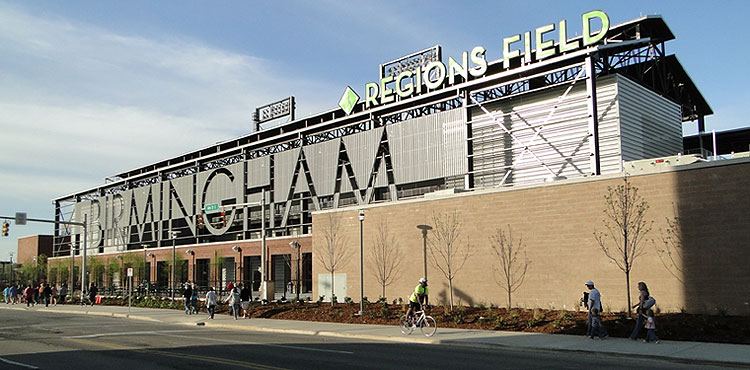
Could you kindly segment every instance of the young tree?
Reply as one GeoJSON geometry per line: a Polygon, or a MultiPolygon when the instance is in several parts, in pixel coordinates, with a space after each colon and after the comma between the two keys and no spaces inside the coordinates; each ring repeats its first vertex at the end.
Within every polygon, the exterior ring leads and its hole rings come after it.
{"type": "Polygon", "coordinates": [[[531,262],[528,258],[520,236],[517,241],[513,239],[511,228],[509,224],[507,235],[501,228],[497,228],[495,234],[490,236],[490,246],[497,257],[499,270],[501,276],[498,276],[497,270],[494,270],[496,283],[504,289],[508,296],[508,309],[512,307],[511,295],[523,284],[526,273],[531,262]],[[523,259],[520,259],[521,252],[523,252],[523,259]]]}
{"type": "Polygon", "coordinates": [[[646,234],[651,230],[652,222],[648,222],[645,218],[649,205],[638,193],[638,188],[632,185],[629,178],[625,176],[623,183],[614,188],[609,187],[605,198],[605,206],[603,224],[607,231],[595,231],[594,236],[602,252],[612,261],[616,264],[619,269],[625,273],[626,281],[628,314],[631,314],[630,273],[635,260],[643,253],[642,241],[646,234]]]}
{"type": "Polygon", "coordinates": [[[450,309],[452,310],[454,305],[453,296],[453,280],[458,272],[463,268],[466,262],[472,253],[472,246],[467,239],[465,242],[461,242],[461,221],[457,211],[452,211],[454,212],[437,214],[433,212],[432,219],[433,229],[429,235],[428,240],[428,246],[430,258],[432,263],[445,277],[448,281],[449,285],[450,309]]]}
{"type": "Polygon", "coordinates": [[[381,218],[377,226],[377,230],[376,239],[370,254],[370,264],[376,268],[371,273],[382,287],[382,297],[386,298],[386,287],[392,284],[398,272],[402,259],[402,255],[399,251],[398,244],[395,235],[391,234],[386,218],[381,218]]]}
{"type": "Polygon", "coordinates": [[[327,213],[327,223],[320,232],[323,238],[323,242],[317,249],[319,250],[314,253],[325,270],[331,274],[331,305],[334,306],[334,274],[338,266],[352,255],[353,251],[345,247],[346,241],[341,231],[341,216],[333,213],[327,213]]]}
{"type": "Polygon", "coordinates": [[[663,248],[656,247],[657,253],[666,269],[679,281],[684,285],[683,264],[683,242],[682,231],[680,221],[678,215],[671,218],[666,218],[667,225],[667,229],[663,231],[660,229],[661,240],[663,244],[663,248]]]}

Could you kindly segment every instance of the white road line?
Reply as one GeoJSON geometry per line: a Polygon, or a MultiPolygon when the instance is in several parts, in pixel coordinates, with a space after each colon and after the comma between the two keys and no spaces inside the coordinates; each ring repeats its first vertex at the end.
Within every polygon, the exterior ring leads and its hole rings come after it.
{"type": "Polygon", "coordinates": [[[263,346],[276,347],[288,349],[294,349],[311,351],[318,352],[322,352],[342,354],[347,354],[351,355],[355,352],[336,350],[332,350],[311,348],[305,347],[276,344],[262,343],[256,342],[244,341],[225,339],[209,338],[203,337],[199,338],[188,336],[169,334],[162,332],[158,332],[157,335],[167,336],[181,338],[200,339],[200,340],[220,342],[239,344],[246,344],[263,346]]]}
{"type": "Polygon", "coordinates": [[[0,361],[13,365],[26,368],[33,369],[39,369],[39,368],[34,366],[17,362],[5,359],[1,357],[0,356],[0,361]]]}

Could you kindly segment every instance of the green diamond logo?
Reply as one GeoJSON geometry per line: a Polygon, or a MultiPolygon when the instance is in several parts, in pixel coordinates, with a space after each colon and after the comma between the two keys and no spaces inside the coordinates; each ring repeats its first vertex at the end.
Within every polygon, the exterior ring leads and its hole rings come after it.
{"type": "Polygon", "coordinates": [[[349,85],[347,87],[339,102],[339,105],[345,112],[348,116],[352,112],[355,106],[359,99],[359,97],[349,85]]]}

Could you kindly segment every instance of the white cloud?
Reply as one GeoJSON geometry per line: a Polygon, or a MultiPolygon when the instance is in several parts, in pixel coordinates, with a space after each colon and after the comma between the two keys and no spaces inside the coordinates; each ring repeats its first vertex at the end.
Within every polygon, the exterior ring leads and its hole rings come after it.
{"type": "MultiPolygon", "coordinates": [[[[251,129],[251,109],[294,93],[298,101],[298,112],[317,112],[334,107],[340,87],[301,76],[291,76],[280,74],[279,61],[227,51],[184,37],[167,35],[158,40],[136,35],[123,35],[89,25],[66,20],[39,17],[0,2],[0,153],[0,214],[25,209],[37,217],[53,218],[53,210],[50,199],[103,184],[104,177],[175,156],[248,133],[251,129]]],[[[15,238],[0,240],[0,249],[15,249],[15,238]]]]}

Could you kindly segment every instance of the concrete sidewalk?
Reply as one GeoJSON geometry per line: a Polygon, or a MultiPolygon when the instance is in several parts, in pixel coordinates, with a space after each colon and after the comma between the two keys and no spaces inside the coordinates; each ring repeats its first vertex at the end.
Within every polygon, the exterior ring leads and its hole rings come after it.
{"type": "Polygon", "coordinates": [[[63,305],[45,308],[40,306],[29,308],[19,305],[0,305],[0,309],[96,315],[126,318],[164,323],[227,329],[269,332],[289,334],[343,337],[382,341],[433,344],[514,348],[540,350],[590,352],[618,355],[660,358],[684,362],[750,367],[750,345],[744,345],[675,341],[662,341],[658,344],[647,343],[621,338],[608,338],[604,340],[592,340],[582,336],[499,331],[472,330],[448,328],[439,328],[436,334],[430,338],[423,336],[419,330],[415,330],[411,335],[403,335],[396,326],[375,325],[264,319],[245,319],[235,320],[227,315],[216,315],[216,320],[208,320],[207,314],[187,315],[179,310],[140,308],[131,308],[116,306],[85,306],[63,305]]]}

